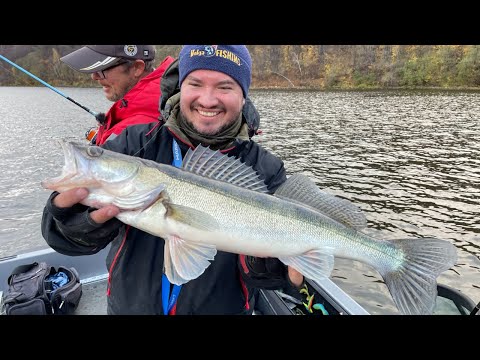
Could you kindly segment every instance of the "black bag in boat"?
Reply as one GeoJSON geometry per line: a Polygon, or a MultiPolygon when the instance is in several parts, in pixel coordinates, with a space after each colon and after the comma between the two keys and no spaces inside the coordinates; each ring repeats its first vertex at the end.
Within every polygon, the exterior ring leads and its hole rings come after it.
{"type": "Polygon", "coordinates": [[[14,269],[8,278],[8,289],[3,295],[3,304],[6,315],[48,315],[53,314],[58,315],[71,314],[78,306],[82,293],[82,285],[77,270],[72,267],[69,268],[61,266],[57,268],[50,266],[44,262],[35,263],[20,266],[14,269]]]}

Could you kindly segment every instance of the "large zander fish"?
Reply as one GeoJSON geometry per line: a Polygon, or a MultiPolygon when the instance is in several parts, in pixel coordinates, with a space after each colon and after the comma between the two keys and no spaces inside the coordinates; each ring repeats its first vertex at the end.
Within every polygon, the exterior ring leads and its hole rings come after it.
{"type": "Polygon", "coordinates": [[[120,221],[166,240],[164,264],[167,277],[174,284],[183,284],[201,275],[215,257],[217,250],[262,257],[275,257],[298,271],[308,278],[315,280],[330,276],[335,256],[360,261],[374,267],[383,278],[398,309],[404,314],[431,314],[435,305],[437,290],[436,278],[455,264],[457,257],[455,246],[447,241],[427,238],[394,240],[390,241],[373,239],[359,230],[366,225],[365,217],[356,206],[348,201],[323,192],[306,176],[299,174],[293,175],[272,195],[267,193],[267,188],[254,170],[239,160],[201,146],[188,152],[180,168],[106,150],[100,147],[62,141],[65,163],[61,176],[41,182],[44,188],[62,192],[75,187],[87,187],[91,194],[81,203],[98,208],[112,203],[122,210],[117,217],[120,221]]]}

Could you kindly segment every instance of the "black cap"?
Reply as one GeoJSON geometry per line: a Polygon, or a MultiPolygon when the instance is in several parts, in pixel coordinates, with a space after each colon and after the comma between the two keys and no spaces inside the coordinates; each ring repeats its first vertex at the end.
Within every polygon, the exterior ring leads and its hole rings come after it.
{"type": "Polygon", "coordinates": [[[155,59],[155,49],[154,45],[87,45],[59,59],[75,70],[84,73],[91,73],[103,70],[112,66],[120,62],[124,59],[133,60],[138,59],[147,61],[155,59]]]}

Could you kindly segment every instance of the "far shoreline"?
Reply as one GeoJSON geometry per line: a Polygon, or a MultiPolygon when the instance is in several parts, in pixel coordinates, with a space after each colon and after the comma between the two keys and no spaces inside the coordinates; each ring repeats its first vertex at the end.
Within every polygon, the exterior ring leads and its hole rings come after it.
{"type": "MultiPolygon", "coordinates": [[[[473,92],[480,91],[480,87],[327,87],[329,88],[321,87],[295,86],[296,87],[268,86],[251,86],[249,91],[323,91],[469,91],[473,92]]],[[[100,85],[95,87],[92,83],[92,86],[78,85],[79,86],[71,85],[55,85],[56,87],[69,88],[96,88],[101,89],[100,85]]],[[[45,86],[34,84],[36,85],[0,85],[0,87],[45,87],[45,86]]]]}

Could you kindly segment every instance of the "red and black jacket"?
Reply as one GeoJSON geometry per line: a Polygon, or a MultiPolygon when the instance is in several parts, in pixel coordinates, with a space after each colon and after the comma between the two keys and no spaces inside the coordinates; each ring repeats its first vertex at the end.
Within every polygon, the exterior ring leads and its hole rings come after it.
{"type": "Polygon", "coordinates": [[[114,103],[105,116],[104,124],[99,126],[95,142],[96,145],[102,145],[108,140],[114,138],[120,134],[126,127],[137,124],[145,124],[153,122],[158,122],[160,117],[159,106],[159,101],[161,94],[160,82],[165,70],[176,60],[168,55],[158,67],[151,73],[143,78],[131,89],[127,93],[122,99],[114,103]]]}

